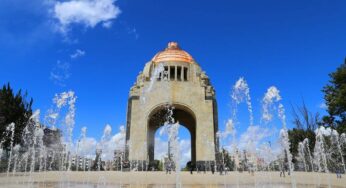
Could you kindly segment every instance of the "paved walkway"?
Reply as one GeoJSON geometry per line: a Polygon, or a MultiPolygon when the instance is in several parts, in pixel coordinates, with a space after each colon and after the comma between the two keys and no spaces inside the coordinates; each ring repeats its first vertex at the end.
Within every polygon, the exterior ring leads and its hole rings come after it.
{"type": "Polygon", "coordinates": [[[239,187],[266,187],[291,187],[295,184],[299,187],[330,187],[339,187],[346,188],[346,175],[340,179],[337,179],[335,174],[313,173],[295,172],[292,176],[280,177],[278,172],[258,172],[252,175],[246,172],[241,173],[237,172],[230,172],[226,175],[220,175],[216,173],[214,175],[209,172],[205,174],[203,172],[199,174],[195,172],[192,176],[189,172],[181,172],[179,177],[174,172],[168,175],[163,172],[122,172],[108,171],[106,172],[56,172],[34,173],[30,176],[25,176],[22,174],[18,174],[14,176],[7,177],[6,174],[0,174],[0,187],[28,187],[28,185],[32,185],[35,187],[93,187],[96,185],[104,185],[104,187],[176,187],[176,182],[181,182],[182,187],[239,187]]]}

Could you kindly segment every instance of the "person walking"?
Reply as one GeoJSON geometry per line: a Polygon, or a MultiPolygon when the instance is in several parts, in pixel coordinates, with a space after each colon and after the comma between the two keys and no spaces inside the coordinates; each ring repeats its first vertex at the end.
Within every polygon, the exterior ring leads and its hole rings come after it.
{"type": "Polygon", "coordinates": [[[342,172],[341,167],[337,167],[336,171],[337,179],[341,179],[341,174],[342,172]]]}
{"type": "Polygon", "coordinates": [[[220,165],[219,169],[220,173],[220,175],[223,175],[223,165],[220,165]]]}
{"type": "Polygon", "coordinates": [[[167,174],[168,174],[169,168],[168,161],[165,165],[166,173],[167,174]]]}
{"type": "Polygon", "coordinates": [[[281,176],[285,177],[285,169],[282,163],[280,165],[280,177],[283,177],[281,176]]]}
{"type": "Polygon", "coordinates": [[[283,169],[281,169],[280,173],[280,177],[283,177],[281,176],[285,177],[285,170],[283,169]]]}
{"type": "Polygon", "coordinates": [[[173,165],[172,167],[172,163],[173,162],[169,161],[169,169],[168,167],[169,171],[169,174],[171,174],[172,169],[173,165]]]}
{"type": "Polygon", "coordinates": [[[213,164],[211,167],[211,171],[213,175],[215,170],[214,166],[213,164]]]}

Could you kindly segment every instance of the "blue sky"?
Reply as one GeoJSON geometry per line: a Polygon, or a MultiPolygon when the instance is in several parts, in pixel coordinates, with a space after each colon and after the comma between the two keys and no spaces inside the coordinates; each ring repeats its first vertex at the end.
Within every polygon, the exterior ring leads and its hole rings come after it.
{"type": "MultiPolygon", "coordinates": [[[[290,104],[301,104],[303,97],[311,111],[325,113],[320,107],[323,102],[322,87],[328,82],[328,74],[336,69],[343,61],[346,55],[346,2],[341,0],[329,1],[279,1],[273,0],[258,1],[254,0],[236,1],[227,0],[171,1],[148,0],[144,1],[126,0],[100,0],[98,5],[95,0],[85,0],[83,5],[87,8],[95,8],[94,15],[90,15],[83,10],[75,10],[63,3],[78,3],[80,0],[69,0],[63,1],[43,0],[0,0],[0,84],[10,83],[16,89],[21,88],[28,91],[30,96],[34,98],[34,109],[40,109],[43,114],[51,107],[54,94],[73,89],[78,97],[77,103],[75,135],[79,135],[79,131],[83,125],[88,127],[88,135],[99,138],[106,123],[110,124],[115,128],[126,123],[126,109],[128,93],[135,80],[138,73],[151,58],[160,50],[164,49],[168,41],[177,41],[183,49],[189,52],[207,73],[211,79],[217,94],[220,129],[224,129],[225,123],[231,114],[231,103],[230,94],[232,86],[240,77],[244,76],[249,85],[254,108],[255,124],[259,123],[261,110],[260,105],[261,100],[268,87],[274,85],[280,89],[287,112],[289,126],[291,127],[290,104]]],[[[247,127],[248,117],[244,103],[240,108],[238,119],[242,124],[237,128],[240,135],[247,127]]]]}

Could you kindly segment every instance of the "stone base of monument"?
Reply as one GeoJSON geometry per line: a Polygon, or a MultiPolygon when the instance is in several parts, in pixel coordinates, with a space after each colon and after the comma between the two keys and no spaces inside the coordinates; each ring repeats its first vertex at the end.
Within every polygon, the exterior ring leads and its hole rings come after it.
{"type": "Polygon", "coordinates": [[[220,165],[218,165],[214,162],[216,161],[196,161],[195,168],[196,171],[212,171],[212,170],[216,171],[220,165]]]}
{"type": "Polygon", "coordinates": [[[134,160],[129,163],[131,164],[130,167],[131,171],[147,171],[149,170],[149,166],[148,161],[144,160],[134,160]]]}

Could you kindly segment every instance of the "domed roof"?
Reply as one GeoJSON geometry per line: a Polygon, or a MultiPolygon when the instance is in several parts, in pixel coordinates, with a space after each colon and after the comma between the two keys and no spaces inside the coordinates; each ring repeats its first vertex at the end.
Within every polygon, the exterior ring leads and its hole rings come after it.
{"type": "Polygon", "coordinates": [[[152,60],[154,63],[167,62],[178,62],[195,63],[195,62],[191,55],[185,51],[180,48],[177,42],[169,42],[167,48],[164,50],[156,54],[152,59],[152,60]]]}

